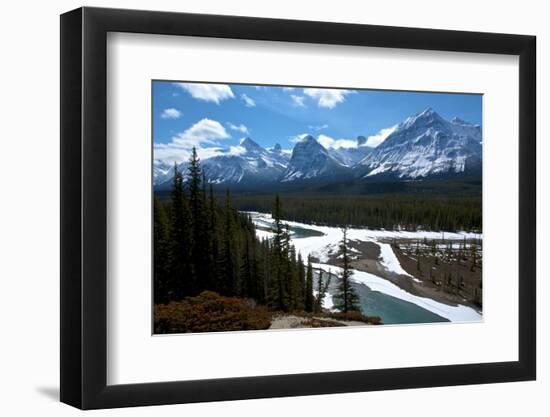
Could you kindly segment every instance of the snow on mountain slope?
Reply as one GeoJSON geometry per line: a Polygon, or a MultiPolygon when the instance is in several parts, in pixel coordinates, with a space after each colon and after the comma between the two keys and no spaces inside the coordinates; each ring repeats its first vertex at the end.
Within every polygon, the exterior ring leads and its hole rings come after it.
{"type": "Polygon", "coordinates": [[[155,159],[153,162],[153,184],[156,185],[161,184],[170,180],[173,178],[174,172],[174,165],[161,160],[155,159]]]}
{"type": "Polygon", "coordinates": [[[356,169],[364,177],[371,177],[379,175],[390,175],[399,178],[417,179],[440,174],[457,174],[476,169],[481,167],[482,150],[481,145],[482,138],[480,126],[469,123],[457,118],[447,121],[429,107],[422,112],[403,121],[388,138],[357,164],[356,169]]]}
{"type": "Polygon", "coordinates": [[[267,150],[248,137],[240,141],[239,150],[236,155],[221,155],[210,158],[203,161],[203,168],[206,176],[210,182],[219,184],[224,183],[231,183],[236,184],[244,181],[257,183],[272,182],[277,180],[285,170],[287,162],[287,157],[281,153],[267,150]]]}
{"type": "Polygon", "coordinates": [[[345,167],[330,155],[328,151],[311,135],[307,135],[296,144],[292,152],[292,156],[286,169],[281,178],[281,182],[286,182],[298,180],[303,180],[315,178],[323,176],[338,175],[345,167]]]}
{"type": "MultiPolygon", "coordinates": [[[[241,140],[239,145],[224,153],[202,160],[201,165],[208,181],[215,184],[238,184],[244,182],[253,183],[276,182],[287,167],[289,156],[280,150],[269,150],[265,149],[248,137],[241,140]]],[[[154,183],[158,185],[165,184],[173,178],[173,165],[166,172],[166,164],[155,160],[154,177],[154,183]]],[[[187,163],[178,165],[178,170],[185,170],[187,163]]]]}
{"type": "MultiPolygon", "coordinates": [[[[436,175],[454,175],[468,173],[480,174],[482,159],[482,136],[481,127],[457,118],[446,120],[429,108],[414,116],[409,117],[399,124],[385,140],[374,149],[366,145],[366,138],[358,136],[356,147],[327,148],[311,135],[304,136],[294,147],[292,152],[283,150],[279,144],[267,150],[248,137],[241,140],[240,144],[225,150],[220,150],[218,155],[202,160],[202,167],[209,182],[220,184],[246,184],[287,183],[292,181],[317,179],[321,182],[355,178],[369,180],[379,177],[389,177],[402,180],[421,179],[436,175]]],[[[155,159],[153,168],[154,182],[156,186],[161,184],[168,185],[173,176],[173,165],[155,159]]],[[[179,166],[179,170],[185,170],[185,163],[179,166]]]]}

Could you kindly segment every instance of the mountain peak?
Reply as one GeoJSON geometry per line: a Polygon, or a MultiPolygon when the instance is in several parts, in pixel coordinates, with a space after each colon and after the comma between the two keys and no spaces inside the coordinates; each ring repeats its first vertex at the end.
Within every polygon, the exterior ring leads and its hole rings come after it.
{"type": "Polygon", "coordinates": [[[311,142],[317,142],[317,141],[312,135],[308,134],[302,138],[300,142],[304,143],[311,142]]]}
{"type": "Polygon", "coordinates": [[[241,146],[250,151],[255,150],[259,150],[263,149],[260,145],[248,137],[246,137],[242,139],[241,138],[240,145],[241,146]]]}
{"type": "MultiPolygon", "coordinates": [[[[375,177],[390,177],[397,180],[426,178],[433,175],[454,175],[459,174],[478,175],[481,169],[482,151],[482,131],[480,125],[467,122],[458,117],[448,120],[437,114],[433,108],[429,107],[416,114],[410,116],[395,127],[390,128],[391,133],[375,148],[368,146],[368,139],[364,136],[357,136],[352,147],[326,148],[312,134],[303,134],[296,138],[292,151],[282,149],[280,143],[266,149],[247,136],[241,139],[239,149],[221,152],[217,155],[203,160],[204,171],[208,173],[208,182],[220,184],[262,185],[277,182],[283,183],[294,181],[317,181],[321,184],[336,183],[334,181],[375,177]]],[[[154,184],[169,189],[174,170],[171,163],[154,163],[154,184]]],[[[177,169],[184,169],[184,164],[177,169]]]]}
{"type": "Polygon", "coordinates": [[[409,117],[399,124],[397,130],[402,130],[407,129],[413,126],[417,126],[444,120],[437,112],[430,107],[428,107],[421,112],[409,117]]]}
{"type": "Polygon", "coordinates": [[[321,152],[326,153],[327,151],[325,147],[321,144],[313,136],[308,134],[308,135],[304,136],[301,140],[296,143],[293,150],[293,155],[297,152],[301,153],[304,152],[307,154],[313,152],[321,152]]]}
{"type": "Polygon", "coordinates": [[[440,115],[434,110],[430,107],[427,107],[426,109],[414,116],[413,117],[414,121],[419,120],[440,120],[442,119],[440,115]]]}
{"type": "Polygon", "coordinates": [[[430,107],[421,112],[404,120],[393,133],[369,155],[359,163],[368,167],[366,176],[388,175],[400,178],[422,178],[430,175],[451,174],[459,174],[471,169],[476,170],[480,166],[481,154],[481,130],[475,126],[456,118],[451,121],[444,119],[430,107]]]}
{"type": "Polygon", "coordinates": [[[312,135],[306,135],[297,142],[292,152],[292,155],[286,170],[281,180],[283,182],[298,180],[305,180],[337,173],[342,169],[342,164],[332,157],[324,146],[322,146],[312,135]]]}

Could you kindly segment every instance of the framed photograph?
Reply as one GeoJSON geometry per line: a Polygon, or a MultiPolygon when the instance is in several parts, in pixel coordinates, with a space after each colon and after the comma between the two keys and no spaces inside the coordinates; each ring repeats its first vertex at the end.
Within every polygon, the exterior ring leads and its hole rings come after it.
{"type": "Polygon", "coordinates": [[[61,15],[61,401],[83,409],[165,404],[531,380],[536,378],[535,37],[528,36],[242,17],[92,8],[81,8],[61,15]]]}

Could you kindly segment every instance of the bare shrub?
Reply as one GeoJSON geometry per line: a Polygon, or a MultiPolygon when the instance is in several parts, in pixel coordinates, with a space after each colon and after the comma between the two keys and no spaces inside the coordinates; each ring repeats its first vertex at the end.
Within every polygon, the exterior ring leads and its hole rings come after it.
{"type": "Polygon", "coordinates": [[[160,304],[155,305],[154,312],[154,334],[208,332],[268,329],[271,323],[271,314],[266,308],[236,297],[226,297],[210,291],[206,291],[194,297],[189,297],[177,302],[173,301],[166,305],[160,304]]]}

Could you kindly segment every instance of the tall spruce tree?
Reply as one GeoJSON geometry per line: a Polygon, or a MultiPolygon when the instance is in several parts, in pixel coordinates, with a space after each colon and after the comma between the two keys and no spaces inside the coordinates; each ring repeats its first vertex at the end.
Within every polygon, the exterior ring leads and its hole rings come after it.
{"type": "Polygon", "coordinates": [[[310,312],[314,310],[313,282],[313,270],[311,256],[308,256],[307,261],[307,265],[305,291],[304,307],[305,311],[310,312]]]}
{"type": "Polygon", "coordinates": [[[360,311],[359,298],[355,290],[352,286],[351,278],[353,274],[353,271],[350,266],[351,260],[349,255],[349,251],[347,237],[347,228],[342,228],[343,236],[339,246],[340,252],[339,256],[342,258],[342,271],[340,275],[340,281],[337,292],[335,295],[335,308],[336,308],[345,313],[352,311],[360,311]]]}
{"type": "Polygon", "coordinates": [[[231,201],[231,196],[229,190],[227,190],[226,195],[224,211],[223,247],[222,266],[223,264],[222,285],[222,293],[229,295],[238,295],[240,286],[239,279],[237,257],[237,249],[235,243],[235,234],[236,228],[234,216],[234,212],[231,201]]]}
{"type": "Polygon", "coordinates": [[[315,298],[314,308],[314,312],[321,312],[323,307],[325,297],[328,293],[328,289],[330,285],[332,276],[332,275],[329,269],[328,273],[328,277],[326,281],[323,280],[324,275],[323,271],[319,269],[318,275],[317,286],[318,292],[315,298]]]}
{"type": "Polygon", "coordinates": [[[285,311],[287,308],[286,302],[287,296],[285,283],[287,264],[287,259],[285,259],[285,232],[282,220],[282,208],[280,198],[276,195],[273,211],[274,227],[273,233],[274,233],[272,248],[272,259],[271,264],[273,270],[271,274],[269,297],[269,303],[272,310],[281,310],[285,311]]]}
{"type": "Polygon", "coordinates": [[[213,184],[209,184],[208,212],[209,220],[208,224],[209,246],[210,258],[209,277],[208,281],[211,291],[222,292],[222,286],[220,280],[220,269],[221,271],[220,262],[221,257],[220,248],[220,235],[218,215],[218,208],[214,196],[213,184]]]}
{"type": "Polygon", "coordinates": [[[283,231],[284,226],[282,222],[282,207],[279,195],[277,194],[275,198],[275,202],[273,208],[272,215],[274,222],[275,229],[274,232],[275,236],[274,237],[273,242],[275,249],[281,250],[282,244],[283,235],[284,229],[283,231]]]}
{"type": "Polygon", "coordinates": [[[306,267],[302,258],[301,253],[298,253],[297,260],[297,289],[298,293],[296,297],[300,301],[298,301],[297,309],[305,309],[306,287],[306,267]]]}
{"type": "Polygon", "coordinates": [[[304,310],[304,278],[305,278],[303,261],[300,254],[296,254],[295,247],[289,243],[289,273],[288,277],[289,309],[290,311],[295,310],[304,310]]]}
{"type": "Polygon", "coordinates": [[[153,258],[154,268],[154,301],[156,304],[161,303],[166,303],[169,301],[170,281],[170,272],[169,268],[170,264],[170,240],[168,220],[162,203],[155,196],[154,201],[154,237],[153,250],[154,254],[153,258]]]}
{"type": "Polygon", "coordinates": [[[172,300],[179,300],[192,293],[193,285],[193,266],[191,260],[191,243],[192,237],[190,233],[190,215],[189,207],[183,183],[183,177],[176,164],[174,164],[174,176],[171,195],[171,211],[170,232],[171,248],[170,281],[168,294],[168,298],[172,300]]]}
{"type": "Polygon", "coordinates": [[[209,246],[208,223],[209,220],[207,211],[205,207],[205,198],[202,186],[203,176],[198,156],[195,147],[193,147],[188,166],[188,179],[189,203],[191,214],[191,234],[192,238],[191,245],[191,252],[193,261],[195,266],[194,271],[193,293],[198,293],[208,288],[210,260],[209,246]]]}
{"type": "Polygon", "coordinates": [[[202,280],[204,288],[211,291],[214,291],[215,284],[216,268],[217,263],[216,256],[214,249],[215,232],[213,228],[211,211],[212,207],[209,201],[209,195],[207,191],[207,179],[204,170],[202,170],[202,188],[201,193],[202,203],[202,214],[204,230],[204,247],[203,249],[207,267],[205,271],[205,275],[202,280]]]}

